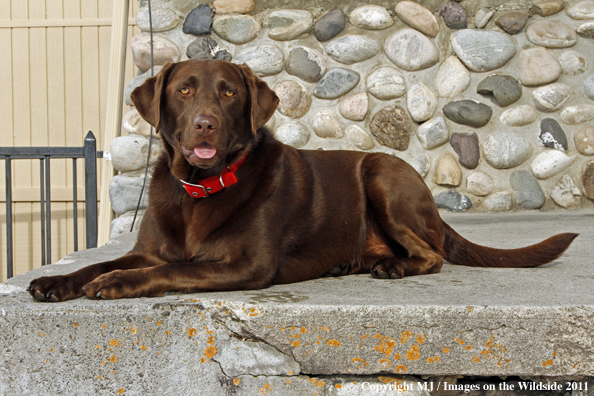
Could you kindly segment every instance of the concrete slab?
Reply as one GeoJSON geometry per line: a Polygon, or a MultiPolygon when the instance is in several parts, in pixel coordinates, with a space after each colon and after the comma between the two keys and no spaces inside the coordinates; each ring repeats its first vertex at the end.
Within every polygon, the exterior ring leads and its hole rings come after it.
{"type": "Polygon", "coordinates": [[[486,269],[445,265],[440,274],[380,281],[364,275],[322,279],[256,291],[214,293],[172,294],[164,297],[102,301],[82,299],[56,304],[36,303],[24,290],[31,279],[44,275],[68,273],[82,266],[120,256],[132,247],[134,235],[124,236],[105,246],[69,255],[61,263],[38,269],[0,284],[0,394],[149,394],[170,395],[183,393],[220,395],[291,394],[373,394],[362,385],[412,384],[405,394],[428,394],[416,386],[416,377],[465,376],[594,377],[594,211],[571,212],[528,212],[504,214],[443,214],[444,219],[460,233],[476,243],[511,249],[534,243],[559,232],[577,232],[581,234],[561,259],[537,269],[486,269]]]}

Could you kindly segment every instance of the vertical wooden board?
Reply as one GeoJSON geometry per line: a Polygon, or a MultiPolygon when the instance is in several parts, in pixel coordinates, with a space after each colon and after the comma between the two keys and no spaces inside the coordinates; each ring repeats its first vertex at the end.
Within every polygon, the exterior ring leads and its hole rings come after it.
{"type": "MultiPolygon", "coordinates": [[[[51,97],[48,93],[47,88],[47,73],[46,32],[46,28],[34,28],[30,30],[30,45],[29,49],[31,62],[29,71],[30,87],[31,113],[31,146],[48,146],[48,98],[51,97]]],[[[38,161],[33,161],[31,167],[31,176],[32,186],[38,186],[40,182],[38,161]]]]}
{"type": "Polygon", "coordinates": [[[7,279],[7,249],[6,220],[6,208],[4,204],[0,204],[0,252],[0,283],[7,279]]]}
{"type": "Polygon", "coordinates": [[[14,241],[13,245],[14,249],[14,274],[18,275],[29,271],[32,267],[31,248],[30,250],[32,235],[32,226],[31,215],[32,203],[19,202],[14,204],[14,241]]]}
{"type": "MultiPolygon", "coordinates": [[[[29,71],[29,53],[27,49],[29,46],[29,38],[28,29],[24,28],[12,29],[12,45],[15,50],[12,51],[13,57],[13,80],[12,85],[13,107],[14,117],[12,146],[30,146],[31,142],[31,121],[29,71]]],[[[31,187],[31,165],[30,161],[19,161],[14,164],[13,171],[14,187],[31,187]]]]}
{"type": "MultiPolygon", "coordinates": [[[[13,143],[13,94],[12,89],[7,88],[12,86],[13,67],[11,37],[11,29],[0,29],[0,42],[5,43],[0,46],[0,87],[7,87],[0,90],[0,121],[0,138],[4,145],[13,143]]],[[[4,168],[2,168],[2,176],[4,173],[4,168]]]]}

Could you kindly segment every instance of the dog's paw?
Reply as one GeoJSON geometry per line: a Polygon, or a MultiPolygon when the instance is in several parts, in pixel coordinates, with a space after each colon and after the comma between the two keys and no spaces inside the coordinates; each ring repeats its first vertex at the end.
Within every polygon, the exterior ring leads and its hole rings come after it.
{"type": "Polygon", "coordinates": [[[403,266],[399,263],[398,259],[393,258],[389,258],[380,261],[376,263],[371,266],[371,273],[372,277],[382,279],[399,279],[404,277],[405,271],[403,266]]]}
{"type": "Polygon", "coordinates": [[[43,302],[58,302],[76,298],[82,296],[81,289],[82,285],[78,284],[77,279],[70,276],[67,275],[63,276],[53,276],[34,279],[26,290],[38,301],[43,302]]]}
{"type": "Polygon", "coordinates": [[[89,298],[94,299],[115,299],[139,297],[153,295],[147,290],[145,290],[145,282],[143,282],[142,270],[115,270],[111,272],[103,274],[87,284],[82,289],[82,293],[89,298]]]}

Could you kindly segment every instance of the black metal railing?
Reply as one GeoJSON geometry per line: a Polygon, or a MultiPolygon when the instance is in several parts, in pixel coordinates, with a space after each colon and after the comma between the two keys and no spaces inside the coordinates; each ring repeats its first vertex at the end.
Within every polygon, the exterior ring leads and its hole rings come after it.
{"type": "Polygon", "coordinates": [[[13,225],[12,202],[12,160],[21,159],[40,159],[40,191],[41,213],[41,266],[51,262],[51,206],[50,183],[50,159],[61,158],[71,158],[73,162],[73,211],[74,233],[74,250],[78,251],[77,170],[77,159],[84,158],[85,176],[86,228],[86,248],[92,248],[97,246],[97,237],[98,233],[97,218],[97,158],[103,158],[103,151],[96,151],[96,138],[90,130],[85,138],[84,147],[0,147],[0,158],[5,159],[6,189],[6,224],[7,246],[7,278],[11,278],[14,274],[13,267],[13,225]]]}

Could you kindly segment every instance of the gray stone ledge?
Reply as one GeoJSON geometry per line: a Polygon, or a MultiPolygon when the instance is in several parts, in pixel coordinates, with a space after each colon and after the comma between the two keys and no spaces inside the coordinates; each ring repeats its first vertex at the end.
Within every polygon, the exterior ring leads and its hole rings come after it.
{"type": "MultiPolygon", "coordinates": [[[[110,245],[69,255],[58,264],[37,269],[0,284],[0,394],[117,394],[122,388],[126,395],[230,394],[255,396],[261,388],[273,394],[370,395],[360,387],[364,381],[380,384],[399,374],[407,374],[402,379],[434,378],[446,376],[576,378],[594,376],[594,267],[591,259],[594,211],[532,212],[501,214],[442,214],[457,231],[478,244],[512,248],[534,243],[561,231],[581,233],[565,255],[553,263],[537,269],[491,269],[462,267],[446,264],[439,274],[394,280],[378,280],[366,275],[322,279],[254,291],[182,294],[172,294],[165,297],[100,301],[82,299],[56,304],[37,303],[23,290],[32,278],[44,275],[68,273],[87,264],[120,256],[132,247],[134,234],[115,238],[110,245]]],[[[406,394],[428,394],[417,389],[406,394]]]]}

